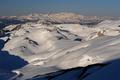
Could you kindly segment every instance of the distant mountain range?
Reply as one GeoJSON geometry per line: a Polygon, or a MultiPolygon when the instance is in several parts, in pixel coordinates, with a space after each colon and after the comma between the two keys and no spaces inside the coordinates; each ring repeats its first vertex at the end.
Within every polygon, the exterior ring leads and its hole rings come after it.
{"type": "Polygon", "coordinates": [[[49,23],[56,24],[63,24],[61,23],[68,24],[86,24],[90,25],[92,24],[96,24],[102,21],[103,20],[117,20],[120,18],[110,17],[105,17],[89,16],[85,16],[78,14],[72,13],[62,12],[60,13],[50,13],[42,14],[44,13],[36,14],[32,14],[24,16],[5,16],[0,18],[0,27],[9,25],[14,24],[21,24],[27,22],[34,22],[38,21],[45,24],[51,24],[49,23]]]}

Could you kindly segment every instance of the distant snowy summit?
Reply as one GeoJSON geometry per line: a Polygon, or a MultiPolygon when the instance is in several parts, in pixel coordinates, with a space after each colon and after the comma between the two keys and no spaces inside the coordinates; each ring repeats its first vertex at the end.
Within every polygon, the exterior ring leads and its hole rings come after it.
{"type": "MultiPolygon", "coordinates": [[[[105,19],[110,20],[117,20],[120,18],[110,17],[106,17],[108,16],[103,17],[93,16],[86,16],[78,14],[66,12],[63,12],[59,13],[36,13],[23,16],[5,16],[0,18],[0,23],[1,21],[0,25],[2,22],[5,22],[5,20],[14,20],[13,24],[15,21],[20,23],[21,24],[23,22],[34,22],[38,21],[42,23],[45,23],[50,24],[48,23],[57,24],[64,24],[62,23],[69,24],[96,24],[102,21],[103,20],[107,20],[105,19]]],[[[10,23],[13,21],[7,21],[10,23]]]]}

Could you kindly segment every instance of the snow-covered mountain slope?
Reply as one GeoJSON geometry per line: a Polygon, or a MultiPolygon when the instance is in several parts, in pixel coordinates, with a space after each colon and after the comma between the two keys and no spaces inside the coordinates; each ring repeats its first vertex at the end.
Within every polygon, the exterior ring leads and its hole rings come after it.
{"type": "MultiPolygon", "coordinates": [[[[55,53],[57,54],[45,59],[41,59],[41,61],[39,57],[37,60],[35,60],[28,65],[18,70],[24,75],[26,75],[22,78],[24,79],[34,76],[38,74],[42,75],[48,73],[57,71],[62,69],[66,69],[76,67],[84,67],[88,65],[99,63],[101,63],[116,59],[119,59],[120,55],[119,51],[120,41],[119,43],[120,36],[115,36],[117,37],[104,37],[90,41],[87,42],[88,45],[86,46],[84,45],[83,47],[82,45],[76,46],[68,50],[67,52],[65,51],[57,53],[55,53]]],[[[50,55],[50,54],[51,53],[47,54],[50,55]]],[[[86,44],[85,42],[84,44],[86,44]]]]}
{"type": "MultiPolygon", "coordinates": [[[[113,60],[119,59],[120,57],[120,53],[119,49],[120,45],[120,25],[119,27],[120,21],[118,20],[114,21],[110,20],[106,20],[92,27],[88,27],[87,25],[73,24],[42,24],[38,22],[31,22],[23,24],[12,25],[8,26],[3,29],[10,36],[1,37],[0,39],[5,40],[5,44],[2,49],[1,47],[1,52],[5,51],[10,52],[7,54],[19,57],[23,61],[29,62],[27,63],[29,64],[25,64],[24,67],[17,69],[12,70],[12,72],[17,74],[17,76],[11,77],[20,80],[33,79],[35,76],[40,75],[40,80],[42,80],[41,77],[46,80],[45,74],[50,74],[58,75],[62,72],[63,74],[65,69],[65,76],[64,74],[59,76],[52,79],[50,80],[69,80],[68,74],[70,77],[71,75],[71,80],[77,80],[77,77],[81,76],[80,77],[79,79],[84,80],[94,80],[94,76],[97,80],[99,80],[102,75],[98,76],[103,72],[107,76],[107,69],[108,71],[112,68],[115,71],[118,67],[114,69],[111,67],[115,67],[117,64],[119,67],[119,64],[115,62],[108,64],[107,63],[113,60]],[[89,73],[84,73],[86,76],[86,74],[89,76],[84,77],[83,72],[86,67],[88,72],[93,67],[87,67],[90,65],[94,65],[95,69],[95,71],[89,73]],[[104,64],[105,62],[105,66],[100,66],[104,64]],[[102,64],[96,66],[95,64],[102,64]],[[76,70],[76,67],[80,67],[78,68],[76,70]],[[61,71],[60,70],[63,70],[63,72],[61,71]]],[[[105,78],[106,76],[102,80],[108,79],[110,78],[105,78]]],[[[110,72],[110,75],[112,75],[112,72],[110,72]]]]}
{"type": "Polygon", "coordinates": [[[44,75],[37,75],[29,79],[34,80],[115,80],[113,79],[118,80],[120,79],[119,73],[120,74],[119,68],[120,66],[120,60],[118,59],[105,63],[99,64],[95,64],[84,67],[80,67],[64,70],[63,70],[51,73],[44,75]]]}
{"type": "MultiPolygon", "coordinates": [[[[5,45],[4,50],[6,50],[10,52],[15,55],[20,56],[27,60],[29,62],[33,61],[32,59],[38,58],[45,59],[49,57],[52,57],[56,55],[56,54],[59,56],[66,54],[68,52],[72,52],[75,48],[80,46],[79,50],[80,49],[83,47],[89,47],[88,44],[90,45],[92,44],[93,46],[93,43],[87,43],[86,41],[93,39],[97,37],[108,36],[114,36],[111,32],[107,33],[106,31],[110,29],[114,32],[116,32],[116,35],[119,35],[119,32],[118,32],[120,28],[119,27],[115,28],[116,30],[110,28],[105,30],[103,29],[105,28],[98,27],[94,28],[90,28],[86,26],[82,26],[77,24],[75,25],[70,24],[52,25],[48,26],[37,24],[27,24],[23,25],[17,26],[15,27],[16,29],[11,32],[11,37],[10,35],[11,40],[8,41],[5,45]],[[16,27],[20,27],[22,28],[18,29],[16,27]],[[58,53],[63,53],[61,54],[58,55],[58,53]],[[38,56],[39,55],[41,56],[38,56]]],[[[11,26],[7,27],[7,28],[11,29],[11,26]]],[[[93,40],[92,40],[93,42],[95,41],[93,40]]]]}

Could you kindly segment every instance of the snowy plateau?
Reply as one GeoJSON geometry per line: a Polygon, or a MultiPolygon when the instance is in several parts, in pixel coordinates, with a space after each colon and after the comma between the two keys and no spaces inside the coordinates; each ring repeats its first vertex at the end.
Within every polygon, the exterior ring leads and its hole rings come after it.
{"type": "Polygon", "coordinates": [[[19,16],[1,17],[0,20],[0,80],[120,80],[120,19],[115,19],[111,17],[107,17],[85,16],[72,13],[50,13],[48,14],[34,14],[23,16],[19,16]]]}

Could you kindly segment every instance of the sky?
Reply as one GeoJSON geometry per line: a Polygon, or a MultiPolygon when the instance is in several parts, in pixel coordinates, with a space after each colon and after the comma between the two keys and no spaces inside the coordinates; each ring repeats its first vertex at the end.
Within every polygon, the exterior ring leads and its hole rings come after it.
{"type": "Polygon", "coordinates": [[[83,15],[96,16],[120,16],[120,0],[0,0],[0,16],[4,16],[19,15],[24,15],[34,13],[38,13],[43,12],[41,13],[56,12],[71,12],[78,13],[83,15]]]}

